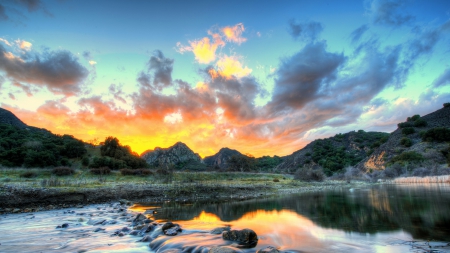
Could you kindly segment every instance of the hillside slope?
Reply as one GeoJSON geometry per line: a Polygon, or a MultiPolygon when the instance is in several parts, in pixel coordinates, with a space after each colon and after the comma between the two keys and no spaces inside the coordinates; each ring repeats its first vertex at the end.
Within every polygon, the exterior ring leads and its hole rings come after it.
{"type": "Polygon", "coordinates": [[[232,156],[244,156],[243,154],[236,150],[227,148],[223,148],[219,150],[219,152],[212,156],[205,157],[203,160],[206,165],[210,167],[223,169],[227,169],[228,167],[228,163],[232,156]]]}
{"type": "Polygon", "coordinates": [[[426,160],[431,163],[442,164],[446,162],[446,158],[442,152],[442,151],[447,149],[449,145],[445,142],[429,141],[423,141],[421,136],[427,131],[439,127],[450,128],[450,107],[445,107],[419,118],[420,121],[425,123],[418,124],[419,121],[413,119],[418,117],[417,116],[409,118],[406,122],[399,123],[399,127],[395,131],[391,133],[388,140],[378,148],[368,157],[362,161],[356,166],[363,171],[376,170],[381,170],[385,169],[387,164],[392,161],[392,159],[406,152],[415,152],[421,155],[426,160]]]}
{"type": "Polygon", "coordinates": [[[168,148],[163,148],[157,147],[153,150],[149,150],[142,153],[141,156],[149,165],[154,166],[162,166],[175,165],[181,166],[188,163],[201,163],[201,158],[198,154],[193,152],[187,145],[181,142],[178,142],[172,146],[168,148]]]}
{"type": "Polygon", "coordinates": [[[283,162],[277,166],[277,171],[291,173],[304,166],[313,165],[319,165],[323,167],[324,171],[328,176],[343,169],[347,166],[354,165],[356,164],[365,158],[377,147],[387,140],[389,133],[373,132],[366,132],[362,130],[342,134],[338,134],[333,137],[313,141],[302,149],[299,150],[290,155],[283,158],[283,162]]]}

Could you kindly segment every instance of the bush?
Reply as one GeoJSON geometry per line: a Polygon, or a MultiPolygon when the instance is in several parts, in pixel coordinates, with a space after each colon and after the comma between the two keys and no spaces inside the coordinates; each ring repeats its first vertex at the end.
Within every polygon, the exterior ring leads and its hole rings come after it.
{"type": "Polygon", "coordinates": [[[450,141],[450,129],[443,127],[439,127],[431,129],[430,129],[423,134],[422,136],[422,140],[425,141],[431,142],[432,141],[441,142],[450,141]]]}
{"type": "Polygon", "coordinates": [[[445,103],[444,102],[443,107],[446,108],[450,107],[450,103],[445,103]]]}
{"type": "Polygon", "coordinates": [[[101,175],[106,175],[111,173],[111,169],[107,167],[103,167],[99,168],[94,168],[90,169],[90,171],[92,174],[101,175]]]}
{"type": "Polygon", "coordinates": [[[322,170],[319,168],[315,169],[311,168],[306,168],[304,167],[299,169],[295,172],[294,177],[295,179],[308,182],[315,181],[322,182],[326,177],[322,170]]]}
{"type": "Polygon", "coordinates": [[[410,147],[412,146],[412,142],[411,139],[410,139],[406,137],[405,137],[400,140],[400,144],[406,147],[410,147]]]}
{"type": "Polygon", "coordinates": [[[398,123],[398,127],[400,128],[411,127],[413,126],[413,123],[409,122],[401,122],[403,123],[398,123]]]}
{"type": "Polygon", "coordinates": [[[123,176],[129,175],[144,176],[148,176],[154,174],[148,169],[121,169],[120,172],[123,176]]]}
{"type": "Polygon", "coordinates": [[[407,135],[415,133],[415,131],[413,127],[407,127],[402,129],[402,134],[407,135]]]}
{"type": "Polygon", "coordinates": [[[415,115],[411,117],[409,117],[407,118],[407,122],[414,122],[419,119],[420,119],[420,115],[415,115]]]}
{"type": "Polygon", "coordinates": [[[74,174],[75,171],[72,169],[68,167],[57,167],[52,170],[52,174],[59,176],[64,176],[74,174]]]}
{"type": "Polygon", "coordinates": [[[393,164],[393,165],[386,168],[383,172],[384,176],[387,178],[394,178],[399,176],[405,173],[406,171],[406,170],[402,165],[398,164],[393,164]]]}
{"type": "Polygon", "coordinates": [[[89,166],[89,164],[90,162],[88,157],[86,156],[82,158],[82,165],[85,166],[89,166]]]}
{"type": "Polygon", "coordinates": [[[390,161],[390,163],[397,163],[414,162],[419,162],[423,161],[423,157],[421,154],[414,151],[409,151],[401,154],[392,158],[390,161]]]}
{"type": "Polygon", "coordinates": [[[272,180],[274,181],[272,182],[280,182],[280,180],[276,178],[272,180]]]}
{"type": "Polygon", "coordinates": [[[23,173],[19,176],[21,177],[26,178],[32,178],[37,177],[37,173],[33,171],[27,171],[23,173]]]}
{"type": "Polygon", "coordinates": [[[427,124],[427,121],[426,121],[421,118],[422,119],[419,119],[415,121],[414,122],[414,126],[417,127],[425,127],[429,124],[427,124]]]}

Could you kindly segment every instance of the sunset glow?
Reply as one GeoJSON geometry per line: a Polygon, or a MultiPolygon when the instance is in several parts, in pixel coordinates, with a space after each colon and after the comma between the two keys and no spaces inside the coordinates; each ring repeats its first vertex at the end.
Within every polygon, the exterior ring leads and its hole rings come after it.
{"type": "Polygon", "coordinates": [[[414,114],[424,115],[440,108],[444,102],[450,102],[450,5],[448,1],[412,1],[378,0],[348,2],[330,1],[237,1],[226,2],[170,1],[42,1],[0,1],[0,106],[12,112],[28,125],[45,128],[57,134],[69,134],[85,141],[102,141],[108,136],[114,136],[138,153],[157,147],[169,147],[180,140],[202,156],[213,155],[225,146],[258,157],[265,155],[288,155],[314,140],[354,130],[393,132],[397,123],[414,114]]]}

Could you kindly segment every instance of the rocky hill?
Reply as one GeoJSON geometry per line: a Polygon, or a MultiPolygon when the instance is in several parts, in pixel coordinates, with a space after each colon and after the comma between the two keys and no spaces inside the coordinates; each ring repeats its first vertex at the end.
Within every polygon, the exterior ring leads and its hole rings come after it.
{"type": "Polygon", "coordinates": [[[319,165],[323,167],[325,173],[329,175],[341,170],[348,166],[356,164],[368,156],[376,148],[386,141],[389,135],[388,133],[374,132],[366,132],[362,130],[342,134],[338,134],[330,138],[315,140],[303,148],[286,157],[283,157],[283,162],[277,166],[276,171],[291,173],[304,166],[319,165]]]}
{"type": "Polygon", "coordinates": [[[5,124],[14,126],[20,128],[24,129],[28,127],[25,123],[24,123],[12,113],[6,109],[0,108],[0,124],[5,124]]]}
{"type": "Polygon", "coordinates": [[[219,150],[219,152],[212,156],[204,157],[203,162],[208,166],[214,168],[226,169],[228,166],[228,162],[232,156],[244,156],[243,154],[236,150],[227,148],[223,148],[219,150]]]}
{"type": "Polygon", "coordinates": [[[368,157],[360,162],[357,167],[364,171],[377,170],[381,170],[385,169],[387,165],[401,159],[409,160],[410,164],[414,160],[425,160],[429,163],[440,164],[446,164],[446,153],[449,148],[448,140],[440,141],[432,138],[424,141],[423,136],[429,131],[433,129],[447,129],[447,135],[450,130],[450,104],[446,104],[443,108],[422,117],[415,115],[408,118],[406,122],[399,123],[397,129],[391,133],[388,140],[378,148],[368,157]]]}
{"type": "Polygon", "coordinates": [[[141,154],[141,158],[143,158],[148,164],[152,166],[173,165],[177,165],[184,164],[192,162],[199,163],[201,162],[201,158],[198,154],[193,152],[187,145],[181,142],[177,142],[176,144],[168,148],[163,148],[157,147],[153,150],[148,150],[141,154]]]}

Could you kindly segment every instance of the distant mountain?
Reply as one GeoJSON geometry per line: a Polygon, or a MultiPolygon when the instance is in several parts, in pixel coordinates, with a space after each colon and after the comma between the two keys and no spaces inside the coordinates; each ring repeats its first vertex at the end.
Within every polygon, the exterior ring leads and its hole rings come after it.
{"type": "Polygon", "coordinates": [[[450,149],[448,141],[440,141],[432,138],[428,140],[424,141],[422,137],[428,132],[437,129],[446,133],[439,134],[443,139],[447,133],[447,139],[450,132],[450,104],[447,103],[445,107],[422,117],[418,115],[409,117],[406,122],[398,123],[399,127],[395,131],[391,133],[387,141],[378,148],[368,157],[360,162],[357,166],[360,169],[365,171],[376,170],[384,170],[388,164],[403,159],[407,162],[412,162],[419,159],[425,160],[429,163],[440,164],[446,164],[446,156],[450,149]]]}
{"type": "Polygon", "coordinates": [[[203,161],[207,166],[215,168],[226,169],[228,166],[228,162],[232,156],[244,156],[243,154],[236,150],[227,148],[223,148],[219,150],[219,152],[212,156],[204,157],[203,161]]]}
{"type": "Polygon", "coordinates": [[[353,166],[365,158],[376,148],[386,141],[389,135],[388,133],[376,132],[366,132],[362,130],[342,134],[338,134],[333,137],[315,140],[303,148],[286,157],[283,157],[283,162],[277,166],[276,171],[291,173],[304,166],[319,165],[323,167],[325,173],[328,175],[341,170],[348,166],[353,166]]]}
{"type": "Polygon", "coordinates": [[[193,152],[187,145],[181,142],[177,142],[176,144],[168,148],[163,148],[157,147],[153,150],[148,150],[141,154],[141,158],[147,161],[146,162],[152,166],[156,166],[177,165],[181,166],[188,163],[201,163],[201,158],[198,154],[193,152]]]}
{"type": "Polygon", "coordinates": [[[4,124],[11,125],[18,128],[24,129],[28,127],[25,123],[24,123],[11,112],[5,109],[1,108],[0,109],[0,124],[4,124]]]}

